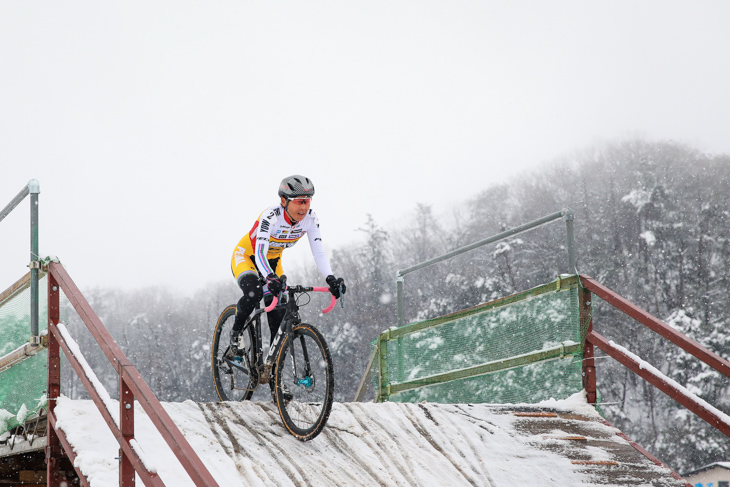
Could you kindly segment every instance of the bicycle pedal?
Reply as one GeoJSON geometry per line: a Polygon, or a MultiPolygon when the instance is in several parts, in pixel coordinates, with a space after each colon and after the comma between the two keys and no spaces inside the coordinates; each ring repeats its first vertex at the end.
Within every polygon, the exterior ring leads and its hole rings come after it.
{"type": "MultiPolygon", "coordinates": [[[[282,393],[282,398],[284,402],[284,406],[288,405],[294,397],[293,393],[285,389],[282,393]]],[[[272,402],[276,403],[275,391],[273,389],[271,392],[272,400],[272,402]]]]}
{"type": "Polygon", "coordinates": [[[232,374],[232,368],[231,366],[225,358],[221,358],[223,359],[219,359],[218,364],[219,369],[225,374],[229,374],[228,375],[232,374]]]}
{"type": "Polygon", "coordinates": [[[231,345],[226,351],[223,356],[227,359],[233,361],[238,361],[242,358],[243,352],[243,351],[231,345]]]}

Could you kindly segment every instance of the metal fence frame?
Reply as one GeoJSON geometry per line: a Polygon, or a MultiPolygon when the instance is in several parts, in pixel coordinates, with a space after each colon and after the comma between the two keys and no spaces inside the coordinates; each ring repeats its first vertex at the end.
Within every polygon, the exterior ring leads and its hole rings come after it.
{"type": "MultiPolygon", "coordinates": [[[[0,373],[32,356],[36,355],[45,349],[46,341],[45,337],[40,337],[36,335],[29,340],[14,350],[0,357],[0,373]]],[[[10,300],[30,287],[31,283],[32,273],[28,272],[6,290],[0,293],[0,307],[6,302],[10,300]]],[[[38,276],[39,281],[45,276],[45,271],[41,269],[38,276]]]]}
{"type": "Polygon", "coordinates": [[[41,266],[40,259],[38,255],[39,237],[39,213],[38,196],[40,192],[40,186],[38,181],[33,179],[18,193],[4,209],[0,210],[0,222],[8,215],[29,195],[31,207],[30,218],[30,262],[28,267],[30,268],[31,310],[30,314],[31,318],[31,346],[37,346],[39,342],[38,338],[39,332],[39,273],[41,266]]]}
{"type": "MultiPolygon", "coordinates": [[[[566,223],[566,248],[568,260],[568,267],[567,274],[578,274],[575,254],[574,235],[574,213],[569,207],[561,210],[553,213],[471,244],[454,250],[442,255],[396,272],[397,322],[397,327],[404,326],[404,317],[403,304],[405,276],[409,274],[477,248],[506,239],[562,218],[566,223]]],[[[362,401],[365,395],[371,375],[372,364],[376,358],[376,351],[373,351],[362,379],[355,395],[354,401],[362,401]]]]}
{"type": "MultiPolygon", "coordinates": [[[[400,338],[429,329],[438,327],[453,321],[514,305],[530,300],[536,297],[580,288],[580,281],[577,275],[560,276],[554,281],[511,295],[443,316],[384,331],[379,337],[375,346],[378,364],[379,374],[375,402],[382,402],[392,395],[409,390],[461,379],[476,377],[504,370],[528,365],[539,362],[583,354],[583,338],[581,330],[581,322],[585,317],[582,313],[578,312],[579,320],[575,338],[578,342],[567,340],[553,347],[536,350],[518,355],[439,373],[398,382],[392,382],[388,376],[389,372],[389,342],[395,342],[396,347],[400,338]]],[[[580,307],[580,302],[575,304],[580,307]]]]}

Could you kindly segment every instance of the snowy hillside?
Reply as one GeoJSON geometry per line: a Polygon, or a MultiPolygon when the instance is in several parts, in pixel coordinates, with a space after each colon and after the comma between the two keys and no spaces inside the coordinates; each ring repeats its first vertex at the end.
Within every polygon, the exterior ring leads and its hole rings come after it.
{"type": "MultiPolygon", "coordinates": [[[[476,405],[336,403],[324,433],[311,442],[303,443],[286,434],[273,403],[256,402],[236,403],[164,403],[166,409],[221,486],[317,485],[332,486],[352,485],[485,486],[523,485],[555,486],[626,485],[677,486],[686,484],[671,477],[670,471],[651,462],[617,435],[617,430],[602,423],[595,411],[578,395],[566,401],[551,401],[540,405],[541,414],[524,413],[534,407],[476,405]]],[[[92,402],[61,398],[56,409],[58,424],[66,433],[78,456],[77,463],[93,487],[116,486],[118,482],[118,447],[92,402]]],[[[167,486],[193,485],[141,408],[136,406],[136,437],[144,451],[145,462],[156,470],[167,486]]]]}

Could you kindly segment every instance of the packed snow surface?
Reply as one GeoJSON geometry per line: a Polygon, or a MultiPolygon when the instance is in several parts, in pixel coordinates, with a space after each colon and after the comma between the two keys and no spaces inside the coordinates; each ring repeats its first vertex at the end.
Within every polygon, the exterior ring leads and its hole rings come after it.
{"type": "MultiPolygon", "coordinates": [[[[163,403],[164,407],[221,486],[357,485],[478,486],[528,485],[553,486],[594,485],[581,469],[567,458],[543,448],[565,433],[557,430],[547,435],[523,435],[515,430],[516,417],[487,405],[372,403],[335,403],[327,426],[321,435],[309,442],[300,442],[287,433],[273,404],[260,402],[226,403],[163,403]]],[[[61,397],[56,408],[59,427],[65,432],[77,455],[76,463],[94,487],[118,486],[118,446],[92,401],[72,400],[61,397]]],[[[170,487],[193,485],[181,466],[138,403],[135,409],[136,448],[142,448],[147,461],[155,466],[163,482],[170,487]]],[[[579,394],[565,401],[546,401],[541,406],[597,418],[597,414],[579,394]]],[[[607,460],[605,452],[596,448],[593,460],[607,460]]],[[[614,429],[597,421],[596,425],[615,435],[614,429]]]]}

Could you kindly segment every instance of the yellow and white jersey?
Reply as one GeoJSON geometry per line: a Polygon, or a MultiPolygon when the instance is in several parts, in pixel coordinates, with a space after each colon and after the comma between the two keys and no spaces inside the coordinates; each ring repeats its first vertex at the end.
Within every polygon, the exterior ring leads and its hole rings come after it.
{"type": "Polygon", "coordinates": [[[281,257],[283,250],[292,246],[306,234],[308,237],[311,250],[318,268],[324,277],[333,274],[323,246],[317,215],[310,209],[307,215],[299,223],[290,219],[281,205],[277,205],[268,208],[261,213],[251,229],[239,242],[234,251],[232,259],[232,270],[237,280],[239,275],[247,271],[258,272],[264,277],[274,272],[281,276],[281,257]],[[270,264],[276,259],[275,270],[270,264]]]}

